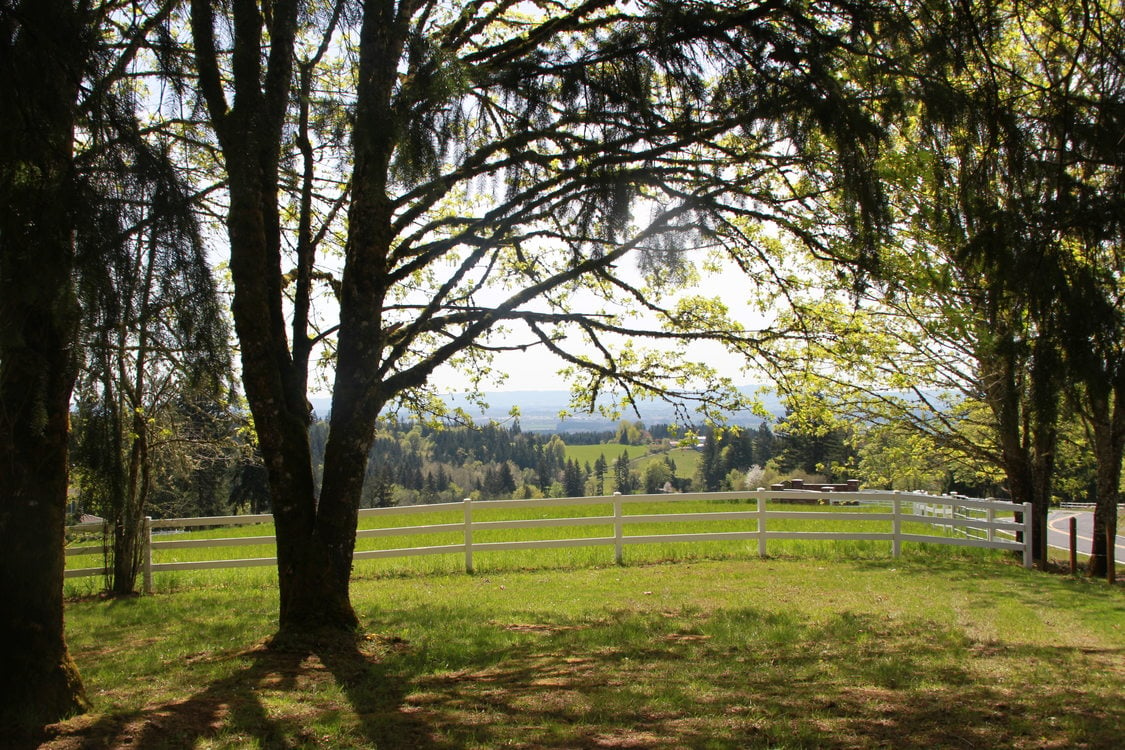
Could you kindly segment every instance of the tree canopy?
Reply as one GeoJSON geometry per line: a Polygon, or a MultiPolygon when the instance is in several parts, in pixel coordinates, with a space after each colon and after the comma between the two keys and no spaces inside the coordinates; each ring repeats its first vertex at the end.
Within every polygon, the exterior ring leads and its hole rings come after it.
{"type": "MultiPolygon", "coordinates": [[[[365,497],[386,501],[387,473],[368,467],[380,417],[400,407],[431,416],[446,414],[430,383],[439,368],[458,367],[487,383],[497,352],[543,350],[559,358],[575,387],[575,409],[675,397],[716,414],[743,401],[729,378],[681,351],[687,341],[714,341],[779,377],[795,407],[786,422],[791,448],[804,425],[814,437],[792,461],[822,467],[850,460],[843,416],[861,417],[884,457],[931,450],[981,475],[999,465],[1012,498],[1033,502],[1039,559],[1065,409],[1084,419],[1097,461],[1098,534],[1091,571],[1110,571],[1125,430],[1125,370],[1122,239],[1123,13],[1114,2],[835,2],[532,0],[123,0],[0,0],[0,424],[0,587],[4,701],[45,721],[85,705],[62,635],[62,531],[71,399],[82,356],[98,375],[82,381],[86,415],[116,413],[114,435],[143,438],[157,405],[141,393],[176,371],[188,382],[224,369],[224,333],[206,265],[207,243],[227,251],[239,364],[277,523],[281,634],[357,625],[348,592],[358,510],[365,497]],[[722,299],[696,288],[702,269],[736,269],[771,326],[755,331],[722,299]],[[309,386],[331,386],[333,401],[328,434],[313,423],[309,386]]],[[[700,477],[716,487],[755,449],[749,440],[715,438],[700,477]]],[[[585,470],[547,445],[539,478],[579,494],[585,470]]],[[[614,464],[614,485],[624,491],[638,482],[625,457],[614,464]]],[[[497,465],[486,484],[508,492],[516,480],[497,465]]],[[[889,475],[898,470],[869,451],[855,458],[889,475]]],[[[668,473],[656,465],[644,480],[655,487],[668,473]]]]}

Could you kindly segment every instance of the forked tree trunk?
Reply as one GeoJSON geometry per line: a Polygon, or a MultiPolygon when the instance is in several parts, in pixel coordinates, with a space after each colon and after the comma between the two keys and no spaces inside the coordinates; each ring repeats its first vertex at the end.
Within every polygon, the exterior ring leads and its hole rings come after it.
{"type": "Polygon", "coordinates": [[[366,460],[383,397],[377,370],[382,337],[380,315],[385,281],[379,274],[389,243],[388,209],[384,191],[390,148],[387,112],[370,110],[372,97],[385,106],[397,74],[405,25],[392,35],[373,7],[366,7],[356,133],[382,128],[373,148],[363,135],[356,135],[356,176],[342,297],[332,421],[320,496],[316,496],[308,434],[310,417],[306,394],[309,342],[303,321],[294,323],[292,347],[287,336],[282,284],[281,221],[278,208],[279,158],[286,107],[290,100],[297,2],[275,2],[269,34],[268,67],[263,67],[264,19],[250,4],[231,5],[234,25],[233,80],[224,82],[214,39],[215,17],[210,0],[192,0],[192,23],[201,88],[221,144],[229,178],[230,209],[227,219],[235,293],[232,308],[241,350],[243,380],[269,478],[271,504],[276,526],[281,634],[322,629],[355,629],[358,621],[350,602],[349,587],[358,511],[366,460]],[[233,87],[234,101],[227,103],[226,85],[233,87]],[[371,78],[373,60],[380,74],[371,78]],[[378,205],[379,211],[369,211],[371,201],[378,205]]]}
{"type": "Polygon", "coordinates": [[[0,737],[7,737],[12,725],[41,726],[87,708],[80,678],[68,654],[64,636],[62,587],[64,564],[63,539],[68,489],[68,439],[70,398],[77,371],[74,345],[78,310],[72,287],[74,244],[72,232],[72,139],[83,50],[79,22],[68,0],[28,0],[18,5],[18,27],[9,9],[0,14],[4,64],[0,70],[0,110],[5,114],[0,129],[0,737]]]}

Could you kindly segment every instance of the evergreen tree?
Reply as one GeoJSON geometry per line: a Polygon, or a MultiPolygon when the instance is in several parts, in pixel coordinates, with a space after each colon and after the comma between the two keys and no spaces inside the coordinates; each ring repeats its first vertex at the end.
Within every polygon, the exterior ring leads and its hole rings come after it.
{"type": "Polygon", "coordinates": [[[596,480],[595,489],[595,496],[601,496],[605,494],[605,476],[608,469],[608,462],[606,461],[604,453],[601,453],[595,462],[593,470],[593,474],[596,480]]]}
{"type": "Polygon", "coordinates": [[[623,452],[614,463],[614,475],[615,491],[625,495],[634,493],[638,485],[636,474],[631,468],[628,452],[623,452]]]}
{"type": "Polygon", "coordinates": [[[563,488],[566,497],[584,497],[585,476],[580,466],[576,460],[571,459],[566,462],[564,469],[563,488]]]}

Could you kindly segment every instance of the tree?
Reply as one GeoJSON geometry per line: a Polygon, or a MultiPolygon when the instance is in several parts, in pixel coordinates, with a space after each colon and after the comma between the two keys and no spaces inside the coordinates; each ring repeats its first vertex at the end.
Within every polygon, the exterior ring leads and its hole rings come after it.
{"type": "Polygon", "coordinates": [[[645,494],[654,494],[662,491],[664,487],[674,479],[675,471],[670,458],[666,456],[661,460],[654,460],[647,463],[642,471],[641,480],[645,494]]]}
{"type": "Polygon", "coordinates": [[[563,477],[563,482],[564,496],[569,497],[583,497],[586,477],[577,461],[572,459],[565,462],[563,477]]]}
{"type": "MultiPolygon", "coordinates": [[[[820,127],[843,147],[870,139],[871,129],[832,79],[845,37],[870,30],[867,17],[850,18],[846,3],[823,17],[778,5],[640,2],[624,10],[604,1],[518,5],[482,1],[456,5],[435,0],[324,4],[234,2],[220,23],[221,3],[192,0],[191,24],[200,92],[226,171],[234,320],[242,348],[242,373],[269,475],[277,531],[281,630],[356,626],[347,591],[363,468],[379,414],[396,399],[433,408],[424,388],[435,369],[461,361],[485,373],[491,351],[543,347],[571,365],[583,406],[614,389],[626,400],[679,393],[724,406],[738,395],[704,365],[634,347],[633,341],[705,338],[744,344],[748,335],[717,304],[669,296],[695,273],[682,259],[685,248],[709,243],[709,229],[721,214],[761,221],[789,205],[766,189],[791,168],[801,133],[820,127]],[[334,382],[331,428],[319,494],[309,468],[307,386],[311,350],[324,342],[333,346],[334,382]],[[339,323],[313,334],[309,316],[315,249],[346,209],[347,225],[338,291],[339,323]],[[288,262],[281,211],[283,166],[292,163],[301,200],[288,262]],[[655,326],[633,326],[600,308],[624,300],[656,321],[655,326]],[[290,84],[298,79],[301,91],[339,91],[314,120],[290,84]],[[320,162],[348,171],[346,180],[313,174],[320,162]],[[311,201],[310,183],[335,194],[311,201]],[[284,135],[291,125],[298,138],[291,154],[284,135]],[[598,357],[574,354],[581,342],[592,346],[598,357]],[[292,315],[286,315],[286,290],[291,284],[292,315]]],[[[857,191],[856,230],[870,224],[871,191],[857,191]]],[[[858,145],[841,159],[858,185],[858,145]]]]}
{"type": "MultiPolygon", "coordinates": [[[[938,197],[961,207],[961,215],[948,217],[964,237],[955,257],[971,273],[983,275],[989,294],[1027,319],[1001,314],[1000,332],[1013,331],[991,359],[987,392],[996,413],[1012,494],[1027,494],[1035,507],[1035,559],[1046,560],[1045,520],[1057,446],[1058,399],[1068,382],[1081,384],[1095,438],[1100,493],[1115,501],[1125,440],[1125,413],[1114,415],[1114,395],[1123,382],[1121,257],[1123,204],[1121,151],[1116,136],[1125,99],[1121,42],[1125,35],[1125,16],[1118,5],[1098,3],[1025,3],[1006,10],[982,3],[951,5],[950,18],[972,30],[961,50],[970,75],[958,66],[951,80],[974,89],[952,88],[962,99],[950,118],[931,111],[935,132],[953,147],[944,163],[956,166],[957,190],[938,197]],[[1025,414],[1015,414],[1012,360],[1018,356],[1026,357],[1027,386],[1025,414]],[[1017,444],[1018,422],[1026,425],[1028,438],[1017,444]]],[[[1116,524],[1116,512],[1099,504],[1090,571],[1106,573],[1106,524],[1116,524]]]]}
{"type": "MultiPolygon", "coordinates": [[[[846,288],[829,280],[835,291],[798,305],[794,314],[811,332],[828,320],[832,335],[818,342],[806,337],[806,366],[790,370],[832,387],[840,407],[872,421],[895,419],[922,432],[947,456],[968,465],[989,462],[1003,469],[1012,500],[1032,503],[1035,560],[1046,560],[1046,522],[1058,444],[1059,403],[1067,381],[1096,381],[1095,392],[1110,393],[1116,370],[1113,341],[1120,342],[1120,289],[1113,272],[1120,248],[1120,155],[1106,129],[1121,107],[1120,13],[1102,4],[1022,3],[1010,6],[971,2],[909,6],[911,34],[889,37],[884,49],[892,82],[877,76],[869,85],[897,89],[907,107],[893,127],[878,168],[897,189],[890,192],[894,234],[867,286],[846,288]]],[[[1120,465],[1107,441],[1107,468],[1120,465]]],[[[825,268],[823,278],[833,280],[835,269],[825,268]]],[[[835,207],[826,204],[823,215],[830,219],[835,207]]]]}
{"type": "MultiPolygon", "coordinates": [[[[154,196],[133,190],[138,184],[167,185],[176,180],[165,159],[146,139],[152,124],[140,127],[137,116],[147,55],[158,63],[173,54],[173,45],[152,45],[152,38],[164,38],[174,2],[73,2],[66,0],[4,0],[0,5],[0,99],[5,115],[0,147],[0,321],[0,517],[0,594],[6,603],[0,621],[4,662],[0,666],[4,718],[35,725],[84,707],[81,684],[66,653],[62,627],[62,525],[67,496],[67,439],[70,399],[79,365],[80,291],[108,267],[117,268],[123,259],[114,251],[138,234],[118,209],[131,200],[148,201],[154,196]]],[[[152,204],[142,225],[154,228],[170,218],[169,204],[152,204]]]]}
{"type": "Polygon", "coordinates": [[[604,453],[600,453],[594,464],[593,473],[595,481],[593,496],[603,496],[605,493],[605,478],[609,465],[605,458],[604,453]]]}
{"type": "Polygon", "coordinates": [[[615,461],[613,465],[614,477],[614,491],[624,495],[631,494],[637,489],[638,483],[636,473],[631,470],[629,456],[627,451],[623,451],[621,455],[615,461]]]}
{"type": "Polygon", "coordinates": [[[39,725],[85,709],[83,686],[65,645],[62,602],[63,532],[67,494],[68,412],[77,366],[74,344],[79,313],[72,278],[75,261],[73,205],[75,198],[73,143],[78,120],[78,89],[89,64],[85,24],[73,3],[63,0],[6,1],[0,7],[0,107],[6,115],[0,134],[0,417],[0,602],[0,732],[14,724],[39,725]]]}
{"type": "Polygon", "coordinates": [[[87,270],[82,277],[83,326],[80,340],[87,357],[76,390],[78,425],[75,460],[79,472],[82,504],[109,519],[112,530],[110,589],[118,596],[133,593],[141,562],[143,525],[160,462],[189,455],[195,446],[203,447],[202,431],[185,419],[189,410],[208,422],[204,400],[224,401],[231,370],[227,329],[187,188],[171,168],[166,150],[137,137],[126,150],[118,133],[91,128],[87,146],[98,153],[105,170],[98,210],[106,214],[98,257],[114,258],[111,264],[87,270]],[[115,147],[98,142],[116,137],[115,147]]]}
{"type": "Polygon", "coordinates": [[[846,473],[852,457],[848,444],[848,432],[845,425],[833,413],[833,405],[819,393],[813,392],[808,394],[790,394],[787,398],[787,413],[777,430],[777,439],[780,450],[775,459],[779,470],[783,472],[801,471],[807,475],[821,474],[834,481],[841,473],[846,473]]]}

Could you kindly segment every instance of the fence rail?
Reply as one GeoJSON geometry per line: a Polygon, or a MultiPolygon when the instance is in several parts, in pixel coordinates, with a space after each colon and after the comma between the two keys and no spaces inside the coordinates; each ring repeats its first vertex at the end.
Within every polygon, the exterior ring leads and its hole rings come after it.
{"type": "MultiPolygon", "coordinates": [[[[766,557],[770,540],[887,541],[894,557],[900,556],[903,543],[925,543],[1020,551],[1025,567],[1031,567],[1031,506],[1002,501],[884,491],[836,492],[761,489],[756,491],[479,501],[360,510],[360,519],[376,519],[461,510],[463,521],[419,526],[391,526],[358,530],[357,539],[448,533],[461,533],[461,541],[452,544],[355,551],[353,559],[360,560],[440,554],[463,554],[465,571],[474,571],[474,552],[601,546],[613,546],[616,563],[623,564],[625,546],[651,543],[757,540],[758,554],[766,557]],[[474,542],[474,532],[579,527],[584,526],[612,526],[613,536],[474,542]],[[611,505],[613,515],[490,521],[474,520],[474,513],[493,510],[557,508],[611,505]],[[756,500],[756,506],[747,510],[676,513],[626,513],[628,507],[643,503],[672,503],[690,501],[730,502],[756,500]],[[753,521],[753,528],[737,531],[691,532],[627,535],[627,527],[642,524],[669,524],[702,521],[753,521]],[[890,523],[889,532],[793,531],[769,527],[778,520],[879,522],[890,523]],[[803,511],[766,509],[768,502],[823,502],[886,506],[886,511],[803,511]],[[943,533],[910,533],[903,530],[905,524],[923,524],[943,533]],[[966,537],[948,536],[949,531],[971,529],[973,533],[966,537]]],[[[270,523],[273,515],[262,515],[146,520],[144,530],[143,576],[145,593],[151,593],[153,574],[158,572],[269,566],[276,565],[276,557],[154,563],[154,554],[164,550],[268,545],[276,543],[274,535],[217,539],[154,539],[153,531],[270,523]]],[[[67,547],[67,556],[102,554],[102,545],[67,547]]],[[[67,569],[67,578],[104,575],[104,567],[67,569]]],[[[72,534],[106,532],[105,524],[96,523],[67,527],[72,534]]]]}

